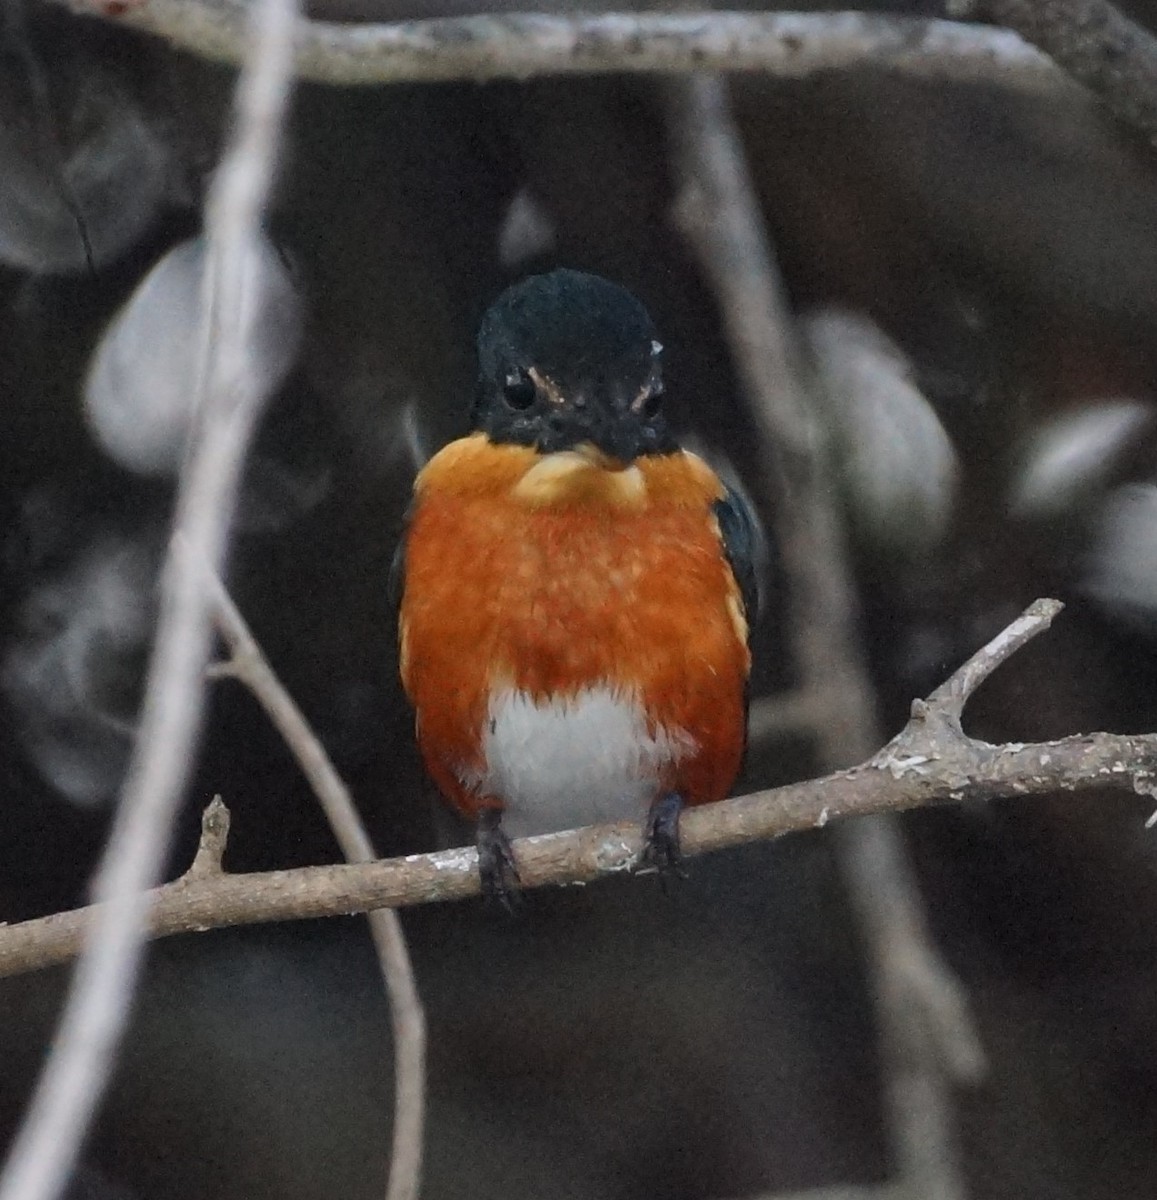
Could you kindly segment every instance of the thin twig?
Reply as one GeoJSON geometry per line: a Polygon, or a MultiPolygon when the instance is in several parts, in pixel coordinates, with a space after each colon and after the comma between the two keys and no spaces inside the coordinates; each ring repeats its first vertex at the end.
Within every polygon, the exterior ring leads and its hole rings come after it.
{"type": "MultiPolygon", "coordinates": [[[[924,79],[981,82],[1035,91],[1071,89],[1072,85],[1046,57],[1008,31],[935,20],[860,13],[727,13],[486,14],[377,24],[339,24],[305,20],[297,29],[296,71],[303,80],[349,86],[406,82],[475,81],[608,72],[669,73],[703,70],[756,71],[783,78],[805,78],[821,72],[867,67],[924,79]]],[[[80,14],[103,18],[162,38],[179,48],[212,60],[237,64],[241,58],[246,5],[235,0],[158,0],[114,6],[101,0],[55,0],[80,14]]]]}
{"type": "Polygon", "coordinates": [[[948,681],[930,695],[926,703],[955,717],[957,721],[961,718],[966,701],[1005,658],[1041,632],[1042,624],[1046,629],[1064,608],[1060,601],[1048,599],[1042,599],[1035,602],[1018,618],[999,634],[990,645],[967,661],[948,681]],[[990,651],[994,645],[1001,650],[1003,658],[990,651]]]}
{"type": "MultiPolygon", "coordinates": [[[[858,603],[845,549],[845,534],[822,435],[801,371],[803,357],[722,79],[699,77],[669,84],[669,129],[680,190],[675,214],[717,297],[742,387],[769,463],[778,460],[785,477],[781,495],[773,495],[763,478],[765,510],[776,514],[778,541],[789,589],[789,629],[803,693],[827,705],[811,730],[821,768],[831,770],[863,757],[880,741],[879,721],[859,633],[858,603]]],[[[913,1200],[954,1200],[963,1193],[948,1123],[942,1064],[947,1062],[974,1077],[983,1061],[961,990],[936,953],[923,920],[918,891],[897,830],[882,820],[844,827],[840,843],[851,894],[869,950],[887,1068],[887,1087],[899,1184],[913,1200]],[[916,1026],[947,1041],[934,1055],[916,1026]]]]}
{"type": "MultiPolygon", "coordinates": [[[[107,1081],[133,993],[148,922],[146,888],[158,877],[169,845],[172,819],[188,776],[203,705],[202,674],[209,649],[208,604],[198,578],[171,554],[162,577],[161,614],[133,760],[94,891],[100,901],[50,1056],[0,1182],[0,1200],[53,1200],[73,1168],[80,1144],[107,1081]]],[[[199,425],[178,495],[176,521],[195,553],[214,566],[221,560],[240,470],[263,390],[254,388],[248,358],[252,320],[259,305],[246,271],[277,154],[279,128],[290,79],[294,0],[265,0],[254,9],[253,65],[238,83],[236,132],[210,195],[207,228],[209,246],[202,328],[206,352],[197,386],[199,425]]]]}
{"type": "MultiPolygon", "coordinates": [[[[213,676],[232,676],[247,687],[260,704],[301,767],[323,809],[344,856],[351,863],[375,862],[378,857],[350,794],[321,743],[273,669],[221,581],[210,573],[207,580],[214,620],[229,649],[230,659],[211,668],[213,676]]],[[[415,1200],[420,1184],[424,1135],[426,1023],[400,918],[392,909],[378,909],[367,914],[390,1004],[394,1049],[395,1112],[387,1200],[415,1200]]]]}
{"type": "MultiPolygon", "coordinates": [[[[914,716],[899,735],[861,765],[819,779],[753,793],[683,813],[680,844],[688,857],[827,825],[837,819],[952,802],[979,802],[1015,796],[1118,789],[1148,795],[1157,777],[1157,735],[1082,734],[1047,743],[996,745],[970,739],[949,721],[914,716]]],[[[148,897],[148,934],[157,938],[235,925],[337,916],[469,897],[479,894],[477,854],[472,847],[351,866],[339,865],[191,880],[186,877],[152,891],[148,897]]],[[[641,831],[636,823],[622,823],[520,840],[514,843],[523,887],[587,883],[636,869],[642,849],[641,831]]],[[[59,964],[76,955],[96,905],[0,928],[0,978],[59,964]]],[[[981,653],[1001,663],[1012,650],[998,639],[981,653]]],[[[1033,633],[1042,632],[1048,621],[1034,617],[1033,633]]]]}
{"type": "Polygon", "coordinates": [[[197,850],[193,861],[183,877],[187,880],[203,878],[221,874],[223,870],[223,860],[230,828],[230,812],[218,794],[203,811],[201,833],[197,850]]]}

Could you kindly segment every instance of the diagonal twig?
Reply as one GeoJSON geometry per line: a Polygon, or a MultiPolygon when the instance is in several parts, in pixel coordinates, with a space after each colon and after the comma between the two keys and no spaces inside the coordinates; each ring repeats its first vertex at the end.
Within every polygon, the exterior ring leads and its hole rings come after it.
{"type": "MultiPolygon", "coordinates": [[[[101,903],[68,998],[54,1046],[0,1181],[1,1200],[53,1200],[71,1172],[81,1141],[108,1078],[130,1004],[148,926],[146,888],[159,876],[169,842],[172,819],[186,783],[203,705],[202,673],[209,649],[208,614],[204,590],[187,566],[170,554],[163,574],[160,618],[134,755],[94,890],[101,903]]],[[[294,0],[264,0],[254,8],[253,56],[237,87],[237,128],[212,189],[207,213],[208,261],[201,330],[205,351],[197,387],[199,424],[180,484],[175,522],[197,554],[214,565],[221,559],[241,467],[262,395],[247,359],[249,332],[259,302],[246,271],[277,156],[280,122],[290,84],[294,0]]]]}
{"type": "MultiPolygon", "coordinates": [[[[210,668],[211,677],[234,677],[251,691],[298,762],[323,809],[344,856],[351,863],[373,863],[378,857],[350,794],[321,743],[273,669],[220,579],[205,571],[213,618],[230,652],[229,659],[210,668]]],[[[420,1185],[424,1132],[426,1023],[401,922],[395,911],[383,907],[367,914],[390,1004],[394,1048],[395,1108],[387,1200],[415,1200],[420,1185]]]]}
{"type": "MultiPolygon", "coordinates": [[[[779,463],[785,484],[775,495],[763,477],[764,511],[776,514],[777,540],[789,587],[789,633],[804,696],[811,697],[815,719],[811,732],[822,769],[835,769],[864,756],[881,740],[876,708],[858,628],[858,602],[848,561],[837,487],[829,476],[822,428],[802,372],[803,357],[722,78],[698,77],[669,84],[669,128],[680,195],[675,214],[717,298],[744,394],[769,465],[779,463]]],[[[839,845],[853,903],[866,941],[886,1064],[886,1088],[899,1187],[913,1200],[955,1200],[964,1194],[950,1126],[945,1074],[974,1079],[984,1062],[962,990],[937,954],[923,918],[918,890],[897,829],[879,818],[841,828],[839,845]]]]}
{"type": "Polygon", "coordinates": [[[1058,600],[1040,599],[1028,607],[1024,613],[998,634],[983,650],[974,655],[943,684],[925,700],[918,703],[937,709],[959,722],[966,702],[999,665],[1039,633],[1043,621],[1047,627],[1064,608],[1058,600]]]}
{"type": "Polygon", "coordinates": [[[948,9],[953,16],[981,16],[1016,31],[1027,41],[1039,47],[1074,78],[1096,93],[1117,117],[1146,136],[1151,145],[1157,145],[1157,38],[1106,0],[949,0],[948,9]]]}

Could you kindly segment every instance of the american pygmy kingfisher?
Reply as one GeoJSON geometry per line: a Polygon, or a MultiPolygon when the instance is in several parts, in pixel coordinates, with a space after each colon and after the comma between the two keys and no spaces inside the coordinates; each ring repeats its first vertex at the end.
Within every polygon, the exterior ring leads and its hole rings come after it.
{"type": "Polygon", "coordinates": [[[591,274],[558,270],[524,280],[505,291],[485,314],[478,336],[479,373],[470,435],[447,445],[419,472],[399,560],[401,677],[415,710],[418,743],[430,776],[457,812],[476,823],[483,891],[507,897],[519,881],[507,835],[522,836],[633,816],[645,820],[646,858],[662,868],[678,865],[680,808],[724,798],[738,773],[745,742],[749,623],[755,614],[757,526],[746,504],[696,455],[679,448],[664,412],[660,344],[646,310],[627,290],[591,274]]]}

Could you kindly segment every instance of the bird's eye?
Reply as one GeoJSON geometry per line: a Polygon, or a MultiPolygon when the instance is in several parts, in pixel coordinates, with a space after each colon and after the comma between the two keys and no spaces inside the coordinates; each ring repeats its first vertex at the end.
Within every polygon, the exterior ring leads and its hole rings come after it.
{"type": "Polygon", "coordinates": [[[503,392],[506,403],[515,410],[525,410],[532,406],[537,396],[537,389],[533,380],[523,373],[512,373],[505,378],[503,392]]]}
{"type": "Polygon", "coordinates": [[[651,387],[642,403],[641,413],[645,420],[649,420],[655,417],[661,409],[664,392],[664,387],[661,382],[657,382],[651,387]]]}

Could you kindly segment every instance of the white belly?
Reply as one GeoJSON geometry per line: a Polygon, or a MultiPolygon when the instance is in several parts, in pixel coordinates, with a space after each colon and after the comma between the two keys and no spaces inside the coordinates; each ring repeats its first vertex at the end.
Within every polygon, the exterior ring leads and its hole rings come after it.
{"type": "Polygon", "coordinates": [[[643,711],[633,696],[602,686],[585,690],[568,699],[537,704],[526,693],[509,689],[492,693],[482,741],[486,765],[485,774],[463,780],[470,786],[505,803],[504,828],[514,838],[606,821],[641,819],[659,791],[664,770],[695,750],[695,741],[684,729],[658,728],[649,732],[643,711]]]}

